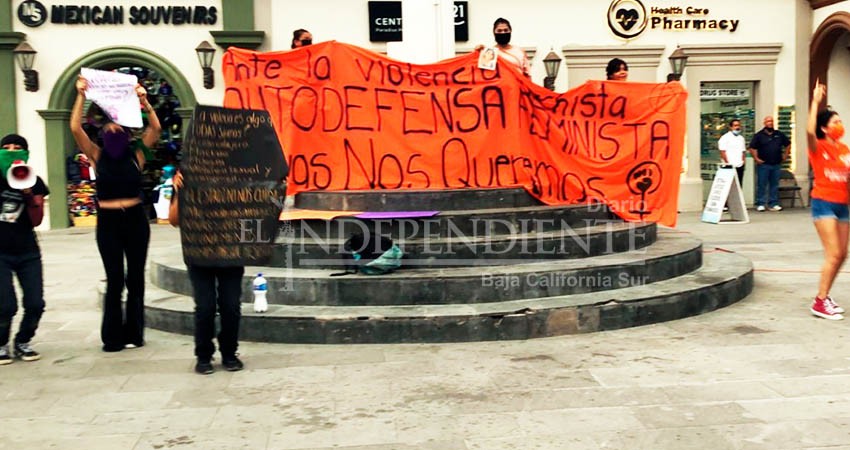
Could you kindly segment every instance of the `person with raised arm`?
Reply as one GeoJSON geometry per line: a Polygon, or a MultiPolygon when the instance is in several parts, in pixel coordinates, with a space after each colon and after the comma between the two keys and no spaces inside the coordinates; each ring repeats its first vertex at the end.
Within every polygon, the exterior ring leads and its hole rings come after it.
{"type": "MultiPolygon", "coordinates": [[[[115,352],[144,345],[144,273],[150,235],[149,221],[142,203],[142,171],[146,162],[143,150],[134,144],[131,130],[111,121],[102,126],[101,133],[102,142],[94,143],[82,127],[83,111],[88,81],[80,75],[76,83],[77,95],[72,111],[70,122],[71,132],[78,146],[97,169],[96,189],[98,201],[96,239],[107,279],[107,285],[103,303],[103,314],[101,328],[102,349],[106,352],[115,352]],[[127,263],[126,282],[127,291],[126,312],[122,310],[122,292],[125,285],[124,259],[127,263]]],[[[160,136],[161,127],[157,114],[149,102],[145,88],[137,84],[136,91],[141,108],[147,112],[148,125],[141,135],[141,143],[148,148],[154,147],[160,136]]]]}
{"type": "Polygon", "coordinates": [[[844,310],[829,295],[837,274],[847,257],[850,220],[848,181],[850,177],[850,148],[840,140],[844,134],[844,126],[838,113],[828,108],[822,110],[818,109],[826,94],[826,86],[817,80],[815,84],[807,123],[808,153],[810,163],[814,176],[811,203],[813,221],[824,250],[824,261],[821,271],[817,294],[810,307],[810,312],[815,316],[831,320],[842,320],[844,310]]]}

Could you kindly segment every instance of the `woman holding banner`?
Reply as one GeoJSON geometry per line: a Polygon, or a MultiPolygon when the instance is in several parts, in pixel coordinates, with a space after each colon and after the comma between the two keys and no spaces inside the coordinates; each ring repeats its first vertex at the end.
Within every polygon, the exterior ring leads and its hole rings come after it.
{"type": "Polygon", "coordinates": [[[612,58],[608,63],[606,67],[606,79],[616,81],[627,81],[629,69],[627,63],[623,60],[619,58],[612,58]]]}
{"type": "MultiPolygon", "coordinates": [[[[494,23],[493,28],[494,38],[497,44],[496,48],[499,53],[499,60],[506,61],[518,68],[523,75],[530,78],[530,63],[526,54],[523,49],[510,44],[511,39],[512,29],[510,22],[506,19],[502,18],[498,18],[494,23]]],[[[480,51],[485,48],[483,45],[478,45],[475,50],[480,51]]]]}
{"type": "MultiPolygon", "coordinates": [[[[132,136],[129,130],[111,120],[102,127],[102,144],[94,143],[82,128],[83,109],[88,83],[81,75],[75,84],[78,92],[72,111],[70,122],[71,131],[79,148],[97,167],[97,179],[96,188],[98,200],[96,239],[107,278],[107,285],[104,299],[101,332],[104,352],[115,352],[144,345],[144,270],[150,235],[148,218],[142,204],[141,195],[142,170],[145,163],[144,152],[131,145],[132,136]],[[125,282],[124,263],[125,255],[127,262],[126,284],[127,288],[126,317],[122,310],[121,297],[125,282]]],[[[150,149],[157,141],[161,132],[160,122],[154,109],[148,101],[146,91],[141,85],[136,85],[135,91],[141,106],[147,113],[149,123],[141,137],[142,144],[150,149]]]]}
{"type": "Polygon", "coordinates": [[[838,272],[846,259],[850,232],[850,219],[848,183],[850,179],[850,148],[839,140],[844,136],[844,127],[841,119],[835,111],[828,109],[819,112],[818,108],[826,93],[826,87],[818,81],[814,88],[807,126],[807,131],[810,163],[814,176],[814,186],[811,192],[811,207],[814,224],[824,248],[825,260],[821,270],[818,292],[811,306],[810,310],[813,315],[831,320],[842,320],[844,309],[837,305],[829,294],[838,272]]]}
{"type": "Polygon", "coordinates": [[[304,29],[298,29],[293,32],[293,37],[291,43],[291,49],[295,49],[301,47],[308,46],[312,44],[312,34],[308,31],[304,29]]]}

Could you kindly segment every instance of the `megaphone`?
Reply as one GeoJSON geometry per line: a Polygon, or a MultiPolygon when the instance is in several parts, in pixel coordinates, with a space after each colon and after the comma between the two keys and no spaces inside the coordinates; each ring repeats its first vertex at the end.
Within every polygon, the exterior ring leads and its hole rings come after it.
{"type": "Polygon", "coordinates": [[[32,188],[36,183],[37,177],[33,169],[22,160],[15,160],[8,170],[6,176],[8,184],[11,188],[20,190],[32,188]]]}

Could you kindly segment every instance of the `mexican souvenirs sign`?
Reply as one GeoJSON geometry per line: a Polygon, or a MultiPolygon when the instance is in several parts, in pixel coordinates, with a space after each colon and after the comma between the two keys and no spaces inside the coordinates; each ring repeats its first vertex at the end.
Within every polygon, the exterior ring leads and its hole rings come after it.
{"type": "Polygon", "coordinates": [[[656,84],[624,82],[590,81],[563,94],[554,93],[529,81],[510,65],[500,61],[495,70],[479,69],[475,53],[424,66],[396,61],[358,47],[333,41],[289,51],[261,53],[232,47],[224,56],[225,107],[268,110],[289,162],[288,194],[317,190],[491,188],[521,186],[546,204],[555,205],[602,201],[625,219],[653,221],[674,227],[676,221],[678,192],[684,139],[686,93],[679,83],[656,84]]]}

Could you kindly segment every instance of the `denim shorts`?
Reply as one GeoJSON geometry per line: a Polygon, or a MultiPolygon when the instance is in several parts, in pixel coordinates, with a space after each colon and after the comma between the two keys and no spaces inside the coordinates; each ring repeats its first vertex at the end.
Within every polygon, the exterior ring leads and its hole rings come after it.
{"type": "Polygon", "coordinates": [[[811,208],[813,220],[828,219],[835,219],[844,222],[850,222],[850,211],[847,204],[830,202],[812,197],[811,202],[811,208]]]}

